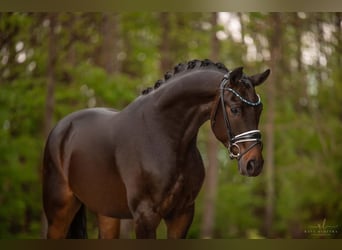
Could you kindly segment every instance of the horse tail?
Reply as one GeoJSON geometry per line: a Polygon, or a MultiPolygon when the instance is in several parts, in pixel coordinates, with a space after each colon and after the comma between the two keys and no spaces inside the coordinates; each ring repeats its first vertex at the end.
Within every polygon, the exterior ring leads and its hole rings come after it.
{"type": "Polygon", "coordinates": [[[85,239],[87,238],[86,221],[86,210],[84,204],[82,204],[80,208],[74,217],[69,227],[69,228],[66,239],[67,238],[76,239],[85,239]]]}
{"type": "MultiPolygon", "coordinates": [[[[63,235],[67,238],[87,238],[86,225],[86,210],[84,204],[81,204],[76,213],[77,207],[70,207],[70,202],[76,201],[77,204],[81,203],[75,196],[71,196],[71,189],[68,182],[68,174],[65,169],[69,166],[72,151],[67,148],[68,141],[72,132],[72,121],[66,120],[59,123],[50,133],[47,139],[44,151],[43,169],[42,173],[43,187],[43,200],[44,210],[48,220],[50,219],[52,225],[58,218],[57,213],[64,215],[64,219],[58,223],[61,224],[69,223],[68,217],[69,218],[75,213],[72,221],[69,226],[67,234],[64,235],[65,231],[63,230],[63,235]]],[[[61,230],[57,230],[51,237],[61,237],[61,230]]]]}

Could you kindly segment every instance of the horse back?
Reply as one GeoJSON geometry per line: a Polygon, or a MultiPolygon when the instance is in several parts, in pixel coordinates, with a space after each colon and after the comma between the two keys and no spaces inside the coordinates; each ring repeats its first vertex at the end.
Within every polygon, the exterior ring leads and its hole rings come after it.
{"type": "MultiPolygon", "coordinates": [[[[101,127],[105,124],[106,120],[110,119],[118,113],[115,109],[99,108],[94,108],[92,109],[86,109],[75,112],[68,115],[59,121],[55,127],[51,131],[48,137],[45,147],[45,154],[51,154],[58,165],[63,165],[63,162],[59,162],[67,157],[64,156],[67,152],[66,147],[71,146],[67,144],[74,138],[79,140],[83,135],[92,136],[98,136],[99,132],[103,131],[101,127]],[[56,159],[57,155],[61,158],[60,160],[56,159]],[[89,133],[88,135],[85,133],[89,133]]],[[[81,143],[81,141],[73,145],[81,143]]]]}

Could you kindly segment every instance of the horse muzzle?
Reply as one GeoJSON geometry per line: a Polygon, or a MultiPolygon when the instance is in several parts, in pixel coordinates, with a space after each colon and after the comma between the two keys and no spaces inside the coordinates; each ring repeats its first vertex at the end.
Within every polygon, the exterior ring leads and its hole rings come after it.
{"type": "Polygon", "coordinates": [[[257,176],[261,173],[264,163],[264,159],[255,159],[257,158],[248,159],[246,163],[241,157],[241,159],[238,164],[240,174],[251,177],[256,176],[257,176]]]}

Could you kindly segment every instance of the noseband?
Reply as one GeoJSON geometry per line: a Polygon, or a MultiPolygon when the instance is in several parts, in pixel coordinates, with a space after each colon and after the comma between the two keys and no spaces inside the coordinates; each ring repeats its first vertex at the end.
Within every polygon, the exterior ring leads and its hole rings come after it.
{"type": "MultiPolygon", "coordinates": [[[[221,105],[223,112],[223,116],[225,125],[229,139],[228,145],[226,145],[229,152],[230,159],[236,159],[238,160],[255,146],[259,144],[262,145],[261,136],[260,130],[252,130],[244,132],[234,136],[232,131],[227,112],[225,108],[224,96],[224,92],[227,91],[231,92],[243,102],[248,105],[255,107],[261,104],[261,100],[259,94],[257,102],[252,102],[244,98],[237,92],[233,89],[225,86],[230,82],[230,73],[225,74],[220,86],[219,91],[220,89],[219,101],[221,105]],[[253,142],[242,154],[240,148],[239,143],[243,143],[245,142],[253,142]]],[[[216,116],[217,110],[219,104],[217,104],[216,109],[214,115],[214,120],[216,116]]]]}

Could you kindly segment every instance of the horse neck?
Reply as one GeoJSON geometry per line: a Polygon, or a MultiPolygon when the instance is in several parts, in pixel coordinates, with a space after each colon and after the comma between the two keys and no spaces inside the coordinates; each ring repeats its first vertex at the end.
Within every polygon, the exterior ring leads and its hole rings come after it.
{"type": "Polygon", "coordinates": [[[214,99],[218,92],[218,89],[224,73],[217,70],[197,70],[197,71],[178,76],[174,79],[172,79],[153,94],[153,101],[155,109],[155,113],[159,117],[158,121],[162,121],[163,125],[163,131],[166,133],[170,133],[171,138],[177,138],[183,141],[182,145],[189,143],[195,139],[199,129],[202,124],[209,119],[214,99]]]}

